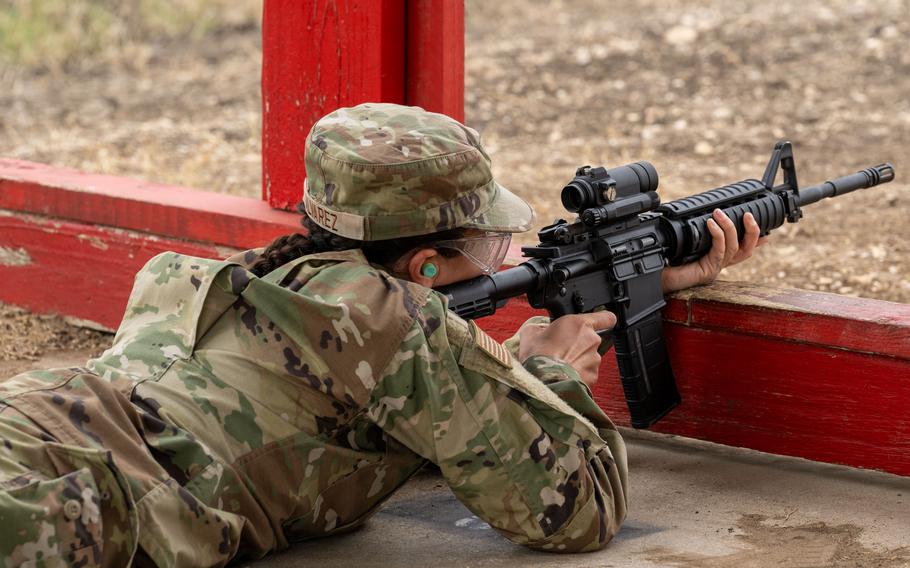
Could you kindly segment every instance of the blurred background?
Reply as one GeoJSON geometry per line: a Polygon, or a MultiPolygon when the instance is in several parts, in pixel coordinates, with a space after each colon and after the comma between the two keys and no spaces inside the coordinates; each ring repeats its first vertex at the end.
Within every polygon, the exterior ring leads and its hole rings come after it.
{"type": "MultiPolygon", "coordinates": [[[[910,186],[910,46],[910,0],[809,0],[772,3],[761,0],[551,0],[466,1],[466,122],[481,131],[501,182],[531,201],[539,213],[538,227],[562,215],[558,192],[580,164],[617,165],[646,158],[661,172],[661,194],[668,200],[761,174],[776,139],[792,139],[801,184],[812,184],[886,160],[896,164],[897,182],[808,208],[803,222],[780,229],[754,259],[724,274],[726,278],[910,303],[910,186]]],[[[0,0],[0,156],[22,159],[254,197],[261,194],[260,120],[261,0],[0,0]]]]}

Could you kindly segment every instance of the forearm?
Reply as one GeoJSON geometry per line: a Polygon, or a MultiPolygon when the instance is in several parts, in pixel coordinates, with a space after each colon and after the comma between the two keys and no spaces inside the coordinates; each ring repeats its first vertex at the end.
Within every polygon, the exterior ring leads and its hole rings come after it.
{"type": "MultiPolygon", "coordinates": [[[[477,347],[482,344],[463,322],[455,321],[448,334],[440,328],[426,340],[415,330],[400,352],[425,355],[398,358],[377,385],[369,415],[390,435],[437,464],[457,498],[479,517],[515,543],[538,549],[567,552],[600,549],[617,532],[626,512],[626,461],[621,439],[604,416],[603,421],[574,409],[573,403],[585,399],[593,403],[584,385],[559,363],[540,358],[528,364],[541,374],[552,373],[546,384],[514,360],[509,365],[477,347]]],[[[427,320],[438,318],[458,319],[452,314],[427,313],[427,320]]]]}
{"type": "Polygon", "coordinates": [[[576,411],[590,421],[599,428],[613,428],[612,422],[594,400],[590,388],[581,379],[577,372],[570,366],[563,362],[543,356],[534,356],[527,359],[523,364],[530,373],[539,379],[576,411]]]}
{"type": "MultiPolygon", "coordinates": [[[[524,368],[548,387],[573,408],[599,428],[606,427],[612,428],[612,423],[602,410],[594,401],[589,387],[585,384],[577,370],[564,361],[549,356],[539,355],[533,355],[521,361],[524,368]]],[[[512,354],[514,360],[520,361],[519,354],[520,336],[517,334],[507,340],[503,344],[512,354]]],[[[526,321],[524,325],[546,325],[550,322],[549,318],[542,316],[535,316],[526,321]]]]}

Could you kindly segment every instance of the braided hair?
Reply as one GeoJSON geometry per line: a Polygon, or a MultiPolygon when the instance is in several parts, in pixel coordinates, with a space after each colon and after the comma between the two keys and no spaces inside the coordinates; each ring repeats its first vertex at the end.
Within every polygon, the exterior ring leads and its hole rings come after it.
{"type": "MultiPolygon", "coordinates": [[[[272,242],[260,255],[260,259],[252,266],[251,271],[260,278],[286,263],[303,256],[323,252],[361,249],[369,262],[389,269],[404,254],[416,248],[423,247],[431,248],[434,241],[462,238],[465,234],[465,230],[460,228],[424,235],[378,241],[362,241],[339,236],[323,228],[314,222],[303,213],[302,223],[307,232],[306,234],[296,233],[279,237],[272,242]]],[[[441,255],[451,257],[457,255],[457,251],[449,249],[438,249],[441,255]]]]}

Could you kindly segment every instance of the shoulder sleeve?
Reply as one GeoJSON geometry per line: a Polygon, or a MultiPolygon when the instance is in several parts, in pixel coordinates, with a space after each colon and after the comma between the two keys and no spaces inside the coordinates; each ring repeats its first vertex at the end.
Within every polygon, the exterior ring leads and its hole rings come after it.
{"type": "Polygon", "coordinates": [[[202,336],[221,313],[235,301],[238,291],[250,279],[245,270],[225,262],[188,256],[174,252],[166,252],[155,256],[136,274],[133,287],[122,319],[110,348],[97,358],[90,360],[87,367],[102,376],[108,371],[147,376],[162,372],[174,360],[189,357],[195,348],[197,338],[202,336]]]}
{"type": "Polygon", "coordinates": [[[627,472],[624,444],[612,424],[602,427],[592,423],[513,358],[509,351],[472,325],[446,310],[443,302],[434,294],[421,309],[412,328],[375,387],[368,409],[369,416],[384,430],[422,456],[436,463],[458,499],[511,541],[534,548],[555,551],[585,551],[601,548],[615,534],[626,514],[627,472]]]}
{"type": "Polygon", "coordinates": [[[260,247],[243,251],[239,251],[229,256],[225,260],[225,262],[239,265],[248,270],[251,270],[256,263],[263,258],[261,254],[265,251],[265,247],[260,247]]]}

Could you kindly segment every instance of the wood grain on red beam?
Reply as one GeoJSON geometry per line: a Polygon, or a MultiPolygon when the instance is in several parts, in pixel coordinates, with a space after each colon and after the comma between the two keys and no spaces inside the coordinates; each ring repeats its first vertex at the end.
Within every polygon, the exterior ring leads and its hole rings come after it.
{"type": "Polygon", "coordinates": [[[269,0],[264,4],[262,86],[263,104],[263,197],[273,208],[290,209],[301,201],[304,176],[304,152],[306,136],[317,119],[338,108],[368,102],[405,103],[405,58],[406,20],[404,0],[349,0],[345,2],[330,0],[269,0]]]}
{"type": "Polygon", "coordinates": [[[233,250],[202,243],[196,243],[130,231],[4,211],[0,211],[0,302],[26,307],[37,313],[56,313],[81,320],[91,326],[112,330],[118,327],[137,271],[153,256],[166,251],[174,251],[189,255],[213,258],[227,257],[233,250]]]}
{"type": "Polygon", "coordinates": [[[910,305],[820,292],[768,287],[736,282],[718,282],[711,286],[692,289],[676,295],[675,299],[688,307],[684,312],[675,309],[666,317],[694,327],[732,331],[737,333],[772,337],[788,341],[910,359],[910,305]],[[687,313],[688,319],[680,318],[681,313],[687,313]]]}
{"type": "Polygon", "coordinates": [[[464,122],[464,2],[460,0],[426,0],[422,2],[407,2],[407,47],[406,104],[418,106],[450,116],[464,122]]]}
{"type": "MultiPolygon", "coordinates": [[[[910,359],[896,358],[767,337],[667,324],[665,330],[682,403],[651,429],[751,449],[910,476],[910,359]]],[[[594,392],[595,400],[612,417],[628,425],[628,413],[613,358],[607,357],[594,392]]]]}
{"type": "Polygon", "coordinates": [[[262,88],[263,96],[263,196],[274,208],[289,209],[301,201],[304,174],[305,137],[316,120],[339,107],[352,106],[365,102],[385,102],[415,105],[464,120],[464,8],[462,0],[430,0],[415,2],[400,0],[314,0],[307,2],[288,0],[269,0],[264,7],[262,88]]]}
{"type": "Polygon", "coordinates": [[[10,159],[0,159],[0,209],[4,209],[87,223],[145,232],[161,236],[198,241],[237,248],[260,246],[278,236],[299,230],[299,215],[275,210],[260,200],[118,177],[88,173],[66,168],[10,159]]]}
{"type": "MultiPolygon", "coordinates": [[[[668,347],[683,402],[653,428],[653,430],[786,455],[910,475],[910,313],[904,304],[719,281],[709,287],[693,289],[671,298],[664,312],[668,347]]],[[[604,360],[593,396],[618,424],[629,425],[629,416],[612,350],[604,360]]],[[[500,341],[512,335],[529,316],[544,313],[531,308],[522,299],[515,299],[494,315],[477,322],[500,341]]]]}

